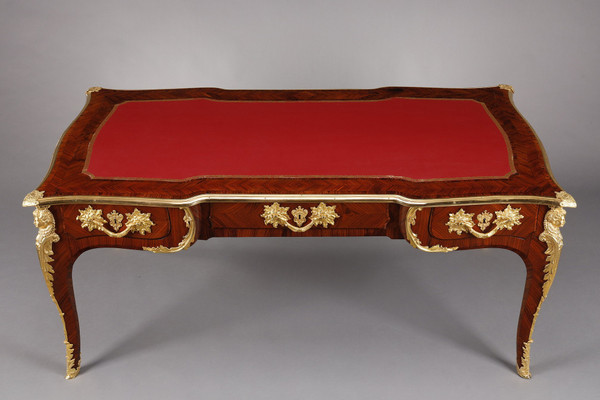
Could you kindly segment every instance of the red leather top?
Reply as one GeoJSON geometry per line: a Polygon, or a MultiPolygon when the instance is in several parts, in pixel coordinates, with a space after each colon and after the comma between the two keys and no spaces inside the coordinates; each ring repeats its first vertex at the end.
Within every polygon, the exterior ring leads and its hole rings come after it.
{"type": "Polygon", "coordinates": [[[133,178],[155,180],[180,180],[201,176],[392,176],[418,180],[431,180],[491,178],[505,178],[514,172],[512,153],[505,134],[482,102],[466,99],[438,99],[391,98],[371,101],[220,101],[208,99],[133,101],[118,104],[96,132],[87,155],[86,173],[99,178],[133,178]]]}

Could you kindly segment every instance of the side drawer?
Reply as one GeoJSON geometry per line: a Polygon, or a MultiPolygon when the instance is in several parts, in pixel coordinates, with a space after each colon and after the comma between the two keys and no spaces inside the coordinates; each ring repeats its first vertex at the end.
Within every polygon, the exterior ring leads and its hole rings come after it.
{"type": "Polygon", "coordinates": [[[171,218],[168,209],[152,207],[93,204],[76,204],[62,207],[62,222],[74,238],[95,237],[109,237],[102,229],[106,230],[112,234],[123,233],[132,221],[139,221],[138,226],[127,233],[122,237],[133,239],[159,239],[168,236],[171,231],[171,218]]]}
{"type": "Polygon", "coordinates": [[[477,235],[502,236],[510,236],[523,238],[529,235],[537,225],[537,214],[538,206],[523,204],[493,204],[487,205],[432,208],[429,224],[429,236],[439,239],[463,239],[473,237],[477,235]],[[469,225],[474,232],[470,232],[469,225]]]}

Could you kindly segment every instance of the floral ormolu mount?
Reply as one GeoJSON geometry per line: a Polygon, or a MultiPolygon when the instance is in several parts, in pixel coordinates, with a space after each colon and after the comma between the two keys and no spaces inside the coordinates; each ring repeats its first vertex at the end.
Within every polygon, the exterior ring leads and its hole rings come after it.
{"type": "Polygon", "coordinates": [[[119,232],[123,219],[123,215],[114,210],[106,216],[110,219],[110,225],[116,232],[112,232],[103,226],[108,222],[102,216],[102,210],[93,208],[89,205],[87,208],[79,211],[80,215],[76,219],[81,222],[81,227],[89,230],[90,232],[96,229],[103,232],[110,237],[119,238],[123,237],[131,232],[139,232],[142,236],[147,232],[151,232],[151,228],[154,224],[150,219],[150,213],[141,213],[136,207],[132,213],[126,213],[125,229],[119,232]]]}
{"type": "Polygon", "coordinates": [[[260,216],[264,218],[265,225],[271,224],[276,228],[280,225],[286,227],[294,232],[305,232],[315,226],[322,225],[325,229],[330,225],[334,225],[334,220],[340,216],[335,211],[335,206],[328,206],[322,202],[316,207],[311,207],[310,221],[307,225],[302,226],[306,220],[308,213],[306,209],[300,206],[293,210],[294,221],[297,226],[292,225],[288,222],[289,218],[287,214],[290,207],[282,207],[276,202],[271,205],[265,205],[263,214],[260,216]]]}
{"type": "Polygon", "coordinates": [[[505,229],[512,230],[513,226],[520,225],[523,216],[519,213],[520,209],[514,209],[508,204],[504,210],[495,212],[496,218],[493,222],[495,227],[487,233],[482,233],[491,223],[493,215],[486,210],[477,215],[478,225],[482,232],[479,232],[473,229],[475,225],[473,221],[474,214],[465,212],[462,208],[456,213],[449,213],[449,220],[446,224],[448,227],[449,232],[456,232],[459,236],[463,231],[468,232],[478,238],[488,238],[494,235],[500,230],[505,229]]]}
{"type": "Polygon", "coordinates": [[[172,254],[188,248],[196,241],[216,237],[266,237],[383,236],[406,239],[413,247],[431,253],[491,247],[505,248],[519,254],[526,264],[527,276],[517,331],[517,373],[529,379],[533,327],[556,274],[563,241],[560,229],[565,223],[565,207],[576,207],[575,201],[553,179],[537,136],[512,104],[512,87],[502,86],[476,89],[386,88],[367,90],[226,90],[211,88],[130,91],[90,88],[86,106],[61,139],[50,172],[36,190],[27,195],[22,205],[35,207],[36,246],[46,285],[63,321],[67,354],[67,379],[78,375],[80,364],[80,331],[71,276],[74,262],[80,254],[92,248],[113,247],[172,254]],[[472,158],[472,149],[486,148],[486,162],[472,158]],[[296,151],[301,143],[327,151],[296,151]],[[135,150],[114,143],[136,143],[135,150]]]}

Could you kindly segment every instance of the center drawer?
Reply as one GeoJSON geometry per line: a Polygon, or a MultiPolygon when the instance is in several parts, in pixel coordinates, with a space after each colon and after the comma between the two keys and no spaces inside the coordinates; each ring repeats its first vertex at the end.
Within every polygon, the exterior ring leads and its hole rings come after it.
{"type": "Polygon", "coordinates": [[[389,205],[385,203],[325,203],[281,202],[266,202],[262,203],[211,203],[210,220],[212,228],[262,229],[266,228],[277,229],[289,229],[281,223],[276,228],[269,220],[266,213],[278,212],[288,217],[287,222],[295,227],[305,227],[310,223],[311,217],[317,215],[321,209],[330,212],[333,223],[325,228],[323,224],[316,224],[310,229],[333,229],[372,228],[385,229],[389,221],[389,205]]]}

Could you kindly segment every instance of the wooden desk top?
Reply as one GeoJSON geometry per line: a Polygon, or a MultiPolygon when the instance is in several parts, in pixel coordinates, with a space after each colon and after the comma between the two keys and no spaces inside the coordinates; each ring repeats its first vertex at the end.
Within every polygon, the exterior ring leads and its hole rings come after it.
{"type": "Polygon", "coordinates": [[[88,92],[88,103],[60,140],[50,172],[38,189],[45,192],[44,197],[67,196],[114,196],[183,199],[205,194],[391,194],[413,199],[432,199],[481,196],[535,196],[554,198],[561,189],[552,177],[541,145],[532,129],[513,106],[510,88],[448,89],[390,87],[370,90],[227,90],[212,88],[128,91],[93,88],[88,92]]]}
{"type": "Polygon", "coordinates": [[[555,183],[536,135],[512,104],[510,86],[475,89],[389,88],[369,90],[251,90],[193,89],[124,91],[93,88],[88,91],[88,103],[61,139],[51,169],[39,188],[26,195],[23,206],[35,206],[36,247],[46,283],[64,324],[68,380],[78,375],[80,366],[80,335],[72,279],[73,263],[80,254],[92,248],[111,247],[172,253],[187,249],[196,241],[213,237],[350,236],[385,236],[405,239],[414,247],[429,253],[495,247],[513,250],[525,261],[527,276],[517,331],[517,373],[528,379],[533,326],[555,276],[563,243],[560,228],[565,224],[565,207],[576,207],[575,200],[555,183]]]}

